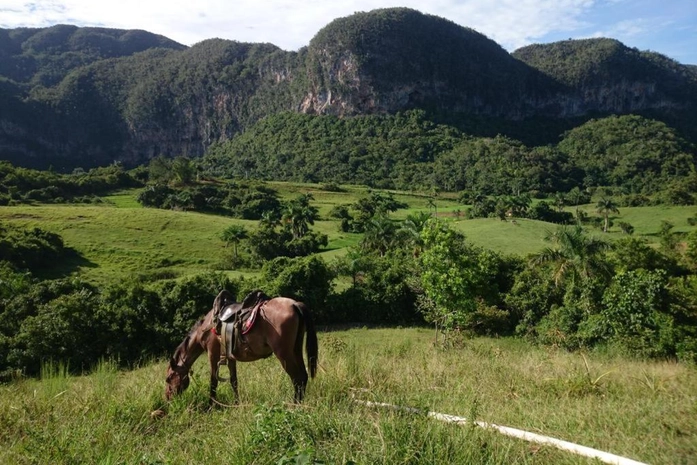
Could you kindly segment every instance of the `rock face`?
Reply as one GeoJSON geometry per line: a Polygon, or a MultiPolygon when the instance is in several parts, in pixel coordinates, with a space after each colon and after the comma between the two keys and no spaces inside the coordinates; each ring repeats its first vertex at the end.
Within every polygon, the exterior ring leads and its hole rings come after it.
{"type": "Polygon", "coordinates": [[[680,64],[660,55],[631,49],[612,39],[569,41],[525,47],[510,54],[482,34],[449,21],[402,7],[355,14],[332,22],[317,33],[308,46],[297,52],[285,52],[270,44],[246,44],[217,39],[205,41],[188,48],[147,32],[58,26],[54,28],[0,30],[0,157],[21,165],[67,169],[78,166],[85,168],[118,160],[130,164],[142,163],[155,156],[202,155],[211,145],[229,139],[263,117],[283,111],[342,116],[386,114],[417,108],[440,114],[461,114],[518,121],[536,117],[569,118],[602,113],[644,113],[692,129],[697,111],[697,68],[680,64]]]}

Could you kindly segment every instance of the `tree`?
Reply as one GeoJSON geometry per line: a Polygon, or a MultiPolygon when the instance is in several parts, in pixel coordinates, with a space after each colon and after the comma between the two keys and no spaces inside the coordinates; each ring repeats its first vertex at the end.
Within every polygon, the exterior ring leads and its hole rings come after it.
{"type": "Polygon", "coordinates": [[[434,323],[436,331],[436,339],[439,331],[443,331],[447,334],[452,329],[465,328],[474,323],[469,317],[477,311],[478,304],[490,294],[492,288],[497,286],[498,263],[490,253],[484,252],[466,244],[464,236],[460,233],[451,229],[444,223],[432,219],[427,222],[422,232],[425,248],[419,259],[421,270],[421,284],[427,301],[422,310],[427,321],[434,323]]]}
{"type": "Polygon", "coordinates": [[[175,158],[171,165],[172,175],[176,184],[189,185],[194,178],[195,168],[192,160],[184,156],[180,156],[175,158]]]}
{"type": "Polygon", "coordinates": [[[364,237],[361,243],[362,250],[371,251],[377,251],[380,256],[384,256],[387,252],[395,243],[397,236],[397,227],[395,223],[388,218],[381,215],[373,218],[367,223],[364,237]]]}
{"type": "Polygon", "coordinates": [[[509,202],[511,214],[514,217],[521,217],[525,215],[529,208],[532,202],[530,196],[526,194],[521,195],[516,195],[509,198],[509,202]]]}
{"type": "Polygon", "coordinates": [[[238,244],[244,239],[248,238],[248,234],[247,230],[244,226],[236,224],[232,224],[221,233],[221,239],[226,242],[226,248],[231,242],[234,247],[234,257],[237,258],[238,256],[238,244]]]}
{"type": "Polygon", "coordinates": [[[620,214],[615,202],[611,198],[607,198],[603,197],[596,205],[597,212],[603,215],[604,221],[603,232],[607,232],[609,227],[609,217],[610,213],[620,214]]]}
{"type": "Polygon", "coordinates": [[[624,234],[631,235],[632,235],[634,231],[634,226],[627,222],[618,222],[618,225],[624,234]]]}
{"type": "Polygon", "coordinates": [[[282,219],[290,226],[294,239],[302,238],[309,230],[309,225],[314,225],[314,221],[319,218],[318,209],[308,203],[312,198],[311,194],[305,194],[287,203],[284,209],[282,219]]]}
{"type": "Polygon", "coordinates": [[[408,215],[397,232],[407,244],[412,246],[414,258],[418,256],[423,248],[423,240],[421,236],[421,233],[427,222],[432,216],[426,212],[419,212],[408,215]]]}
{"type": "Polygon", "coordinates": [[[563,226],[553,233],[549,233],[545,239],[554,244],[553,248],[547,248],[531,257],[530,264],[535,265],[544,265],[551,264],[553,272],[552,277],[555,283],[559,285],[566,281],[577,284],[597,276],[608,277],[611,271],[609,264],[605,259],[604,253],[611,248],[609,243],[586,235],[580,226],[570,227],[563,226]]]}
{"type": "Polygon", "coordinates": [[[278,210],[265,210],[261,215],[260,219],[259,224],[262,229],[268,229],[273,230],[277,226],[281,225],[281,219],[278,210]]]}
{"type": "Polygon", "coordinates": [[[581,223],[579,215],[579,206],[580,204],[588,202],[590,199],[588,195],[580,190],[579,186],[576,186],[567,193],[565,197],[566,201],[575,206],[575,217],[578,225],[581,223]]]}

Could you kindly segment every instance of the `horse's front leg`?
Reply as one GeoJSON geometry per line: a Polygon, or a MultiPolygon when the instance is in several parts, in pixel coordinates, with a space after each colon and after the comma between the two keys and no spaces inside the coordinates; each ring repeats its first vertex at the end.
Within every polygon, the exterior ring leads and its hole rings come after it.
{"type": "Polygon", "coordinates": [[[236,404],[239,403],[238,380],[237,376],[236,361],[233,359],[228,359],[227,364],[229,370],[230,376],[230,382],[234,395],[234,400],[236,404]]]}
{"type": "Polygon", "coordinates": [[[209,363],[210,369],[210,378],[209,401],[209,406],[212,406],[216,399],[217,394],[219,365],[218,364],[220,356],[220,349],[212,348],[208,352],[209,363]]]}

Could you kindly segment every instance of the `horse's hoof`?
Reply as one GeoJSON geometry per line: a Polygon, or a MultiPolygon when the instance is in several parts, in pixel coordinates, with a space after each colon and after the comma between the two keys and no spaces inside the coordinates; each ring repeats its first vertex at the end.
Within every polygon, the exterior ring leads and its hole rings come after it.
{"type": "Polygon", "coordinates": [[[157,410],[152,411],[150,415],[152,419],[160,419],[165,417],[166,416],[166,412],[164,410],[160,409],[155,409],[157,410]]]}

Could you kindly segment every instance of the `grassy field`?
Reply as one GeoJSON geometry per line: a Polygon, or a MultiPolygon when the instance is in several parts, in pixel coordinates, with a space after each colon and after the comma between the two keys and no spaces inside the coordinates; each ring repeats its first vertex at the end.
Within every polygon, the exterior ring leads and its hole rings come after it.
{"type": "MultiPolygon", "coordinates": [[[[358,329],[320,332],[321,371],[310,385],[306,404],[291,407],[291,385],[275,359],[240,366],[241,405],[207,411],[207,367],[202,358],[195,367],[192,386],[186,394],[165,407],[168,416],[158,420],[149,414],[162,406],[165,363],[157,360],[130,371],[119,371],[107,360],[87,376],[68,376],[65,367],[47,365],[40,380],[20,380],[0,387],[0,463],[35,463],[170,464],[220,461],[245,464],[302,463],[303,454],[331,464],[486,463],[576,464],[593,462],[551,448],[530,444],[471,426],[447,425],[419,415],[373,410],[355,403],[354,398],[404,405],[515,427],[581,444],[650,463],[689,464],[697,455],[697,368],[665,362],[644,362],[594,353],[585,356],[532,346],[522,340],[485,338],[467,341],[460,348],[444,351],[433,347],[431,329],[358,329]]],[[[232,223],[255,229],[256,222],[188,212],[143,209],[135,200],[136,190],[112,194],[105,205],[51,205],[0,207],[0,221],[57,232],[80,257],[57,266],[60,273],[77,273],[98,283],[164,271],[185,275],[219,268],[227,249],[218,234],[232,223]]],[[[474,243],[503,253],[523,255],[545,248],[544,236],[557,226],[532,220],[465,219],[456,213],[467,208],[444,196],[435,199],[439,214],[474,243]]],[[[322,216],[314,228],[329,235],[329,248],[321,254],[329,261],[360,241],[360,235],[339,232],[338,223],[326,216],[335,205],[353,203],[367,192],[364,188],[348,186],[344,192],[326,192],[316,185],[274,183],[283,199],[311,191],[322,216]]],[[[627,221],[635,227],[635,235],[656,244],[661,221],[671,221],[679,233],[695,230],[686,220],[695,215],[694,207],[621,208],[613,221],[627,221]]],[[[393,193],[410,207],[392,214],[398,220],[418,211],[432,212],[428,195],[393,193]]],[[[613,240],[623,236],[616,226],[608,233],[592,233],[613,240]]],[[[220,388],[222,403],[232,402],[228,385],[220,388]]],[[[582,208],[594,214],[590,204],[582,208]]]]}
{"type": "MultiPolygon", "coordinates": [[[[231,224],[241,224],[252,230],[257,227],[257,222],[205,214],[142,208],[135,200],[138,190],[119,192],[107,197],[105,205],[53,205],[0,207],[0,221],[30,227],[39,227],[60,234],[67,246],[76,250],[81,258],[62,263],[52,272],[61,274],[76,272],[90,280],[98,282],[118,279],[135,274],[155,274],[165,272],[184,275],[220,268],[227,252],[219,234],[231,224]]],[[[455,212],[464,212],[467,207],[446,196],[436,198],[437,214],[448,221],[474,244],[506,254],[525,255],[536,252],[548,245],[543,239],[557,225],[531,220],[502,221],[492,218],[468,220],[455,212]]],[[[367,188],[348,186],[341,192],[324,191],[317,184],[270,183],[285,200],[303,193],[311,192],[322,217],[313,228],[329,236],[329,246],[321,255],[329,261],[346,253],[347,249],[359,243],[361,235],[340,232],[338,222],[328,217],[329,212],[335,205],[352,203],[366,194],[367,188]]],[[[642,207],[620,209],[620,214],[613,218],[614,222],[627,221],[635,227],[635,235],[655,244],[660,240],[657,236],[662,221],[671,221],[675,226],[674,231],[684,233],[696,229],[686,221],[696,213],[694,207],[642,207]]],[[[428,204],[429,196],[422,194],[393,192],[395,198],[408,204],[409,208],[397,211],[391,216],[396,220],[403,220],[409,213],[422,212],[436,213],[428,204]]],[[[606,234],[596,230],[592,234],[614,240],[624,236],[616,225],[606,234]]],[[[589,214],[595,214],[593,206],[582,206],[589,214]]]]}
{"type": "MultiPolygon", "coordinates": [[[[655,464],[690,464],[697,455],[697,369],[666,362],[643,362],[594,354],[584,356],[548,348],[533,347],[520,340],[483,338],[464,342],[462,347],[445,351],[433,347],[433,332],[426,329],[360,329],[320,333],[320,374],[310,383],[305,405],[290,406],[291,384],[274,358],[239,366],[241,404],[207,411],[207,366],[203,357],[196,363],[191,388],[167,407],[165,418],[151,418],[151,411],[162,406],[165,364],[158,361],[125,373],[105,361],[89,376],[71,377],[60,367],[46,365],[41,381],[24,380],[0,387],[0,463],[98,463],[109,464],[218,463],[249,464],[297,463],[303,452],[322,463],[394,464],[449,463],[526,464],[580,464],[596,462],[545,446],[535,445],[476,427],[441,423],[419,415],[372,409],[355,403],[354,398],[410,406],[523,429],[655,464]]],[[[219,388],[221,403],[231,403],[231,389],[226,385],[219,388]]]]}

